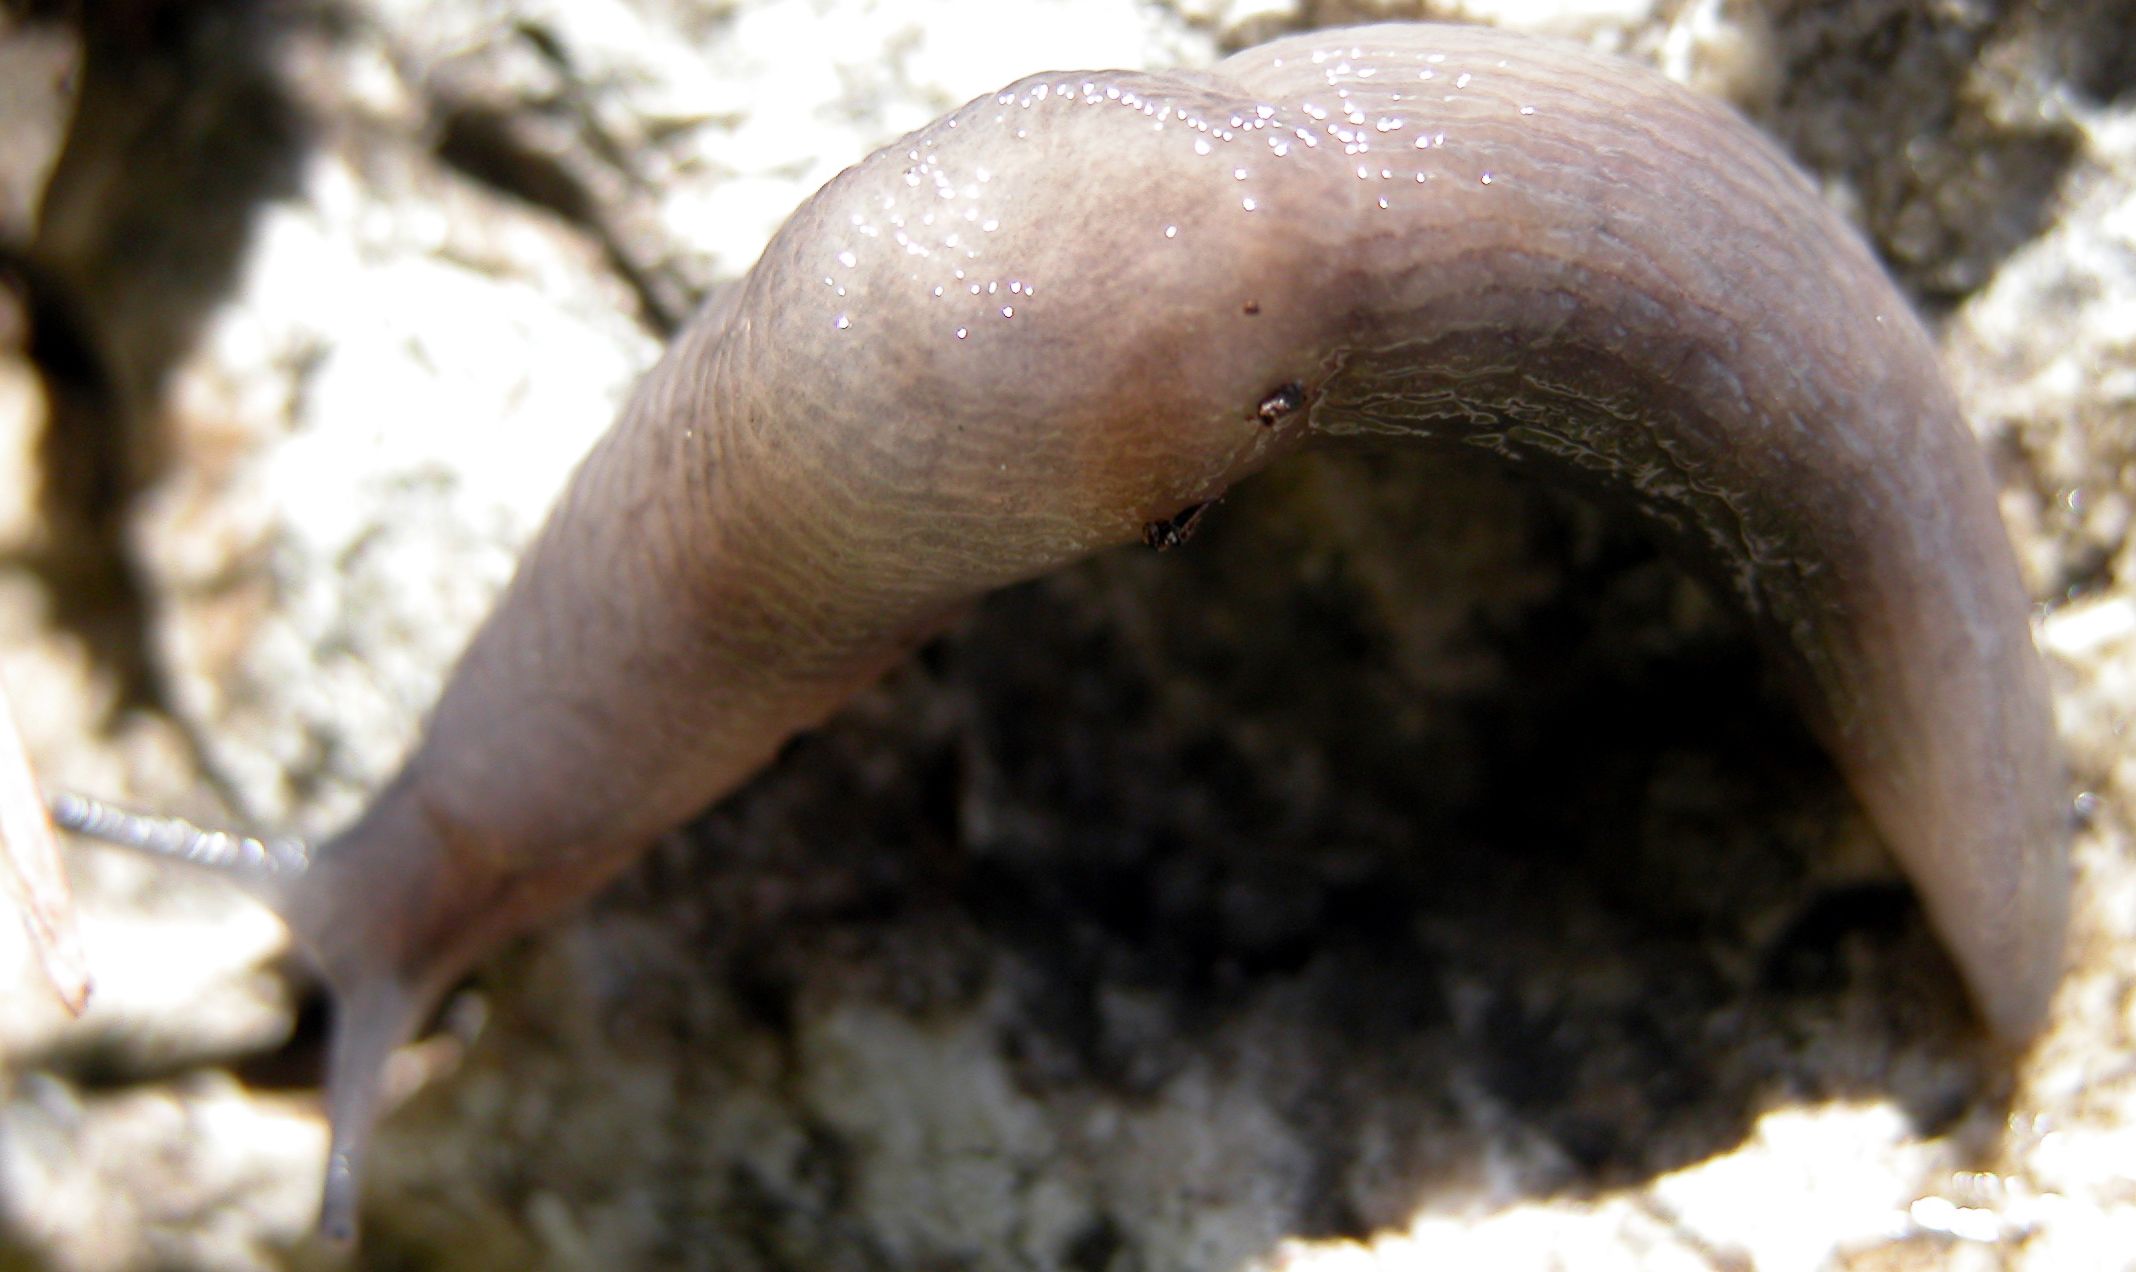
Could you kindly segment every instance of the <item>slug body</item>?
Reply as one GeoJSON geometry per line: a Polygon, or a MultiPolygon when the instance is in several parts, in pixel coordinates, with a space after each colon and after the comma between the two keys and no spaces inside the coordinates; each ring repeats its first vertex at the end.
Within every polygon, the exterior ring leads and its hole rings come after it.
{"type": "Polygon", "coordinates": [[[338,993],[327,1227],[347,1230],[382,1062],[445,988],[485,951],[601,885],[659,833],[731,790],[976,595],[1169,526],[1288,452],[1359,440],[1484,450],[1637,511],[1748,611],[1855,792],[1915,883],[1991,1027],[2016,1040],[2037,1028],[2058,972],[2066,908],[2065,799],[2027,603],[1980,457],[1920,327],[1869,252],[1777,150],[1730,112],[1628,64],[1487,29],[1391,26],[1306,34],[1245,52],[1202,74],[1040,74],[976,101],[850,168],[796,212],[752,269],[682,334],[582,469],[446,688],[418,748],[365,815],[268,891],[338,993]]]}

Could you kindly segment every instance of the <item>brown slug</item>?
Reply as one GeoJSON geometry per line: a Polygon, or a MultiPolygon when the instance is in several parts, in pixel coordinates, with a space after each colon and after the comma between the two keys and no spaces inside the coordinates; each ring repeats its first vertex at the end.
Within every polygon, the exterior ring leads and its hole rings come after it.
{"type": "Polygon", "coordinates": [[[1727,109],[1623,61],[1486,29],[1397,24],[1299,35],[1239,54],[1204,73],[1042,73],[975,101],[846,170],[793,214],[754,266],[687,327],[579,472],[450,679],[413,754],[355,824],[316,847],[196,833],[60,798],[60,822],[223,868],[269,900],[322,969],[336,996],[324,1228],[349,1234],[384,1061],[474,960],[604,884],[662,832],[730,791],[976,596],[1122,542],[1179,543],[1230,485],[1294,451],[1337,443],[1472,448],[1635,512],[1745,609],[1846,779],[1911,879],[1992,1029],[2020,1041],[2039,1027],[2059,971],[2068,892],[2065,793],[2028,606],[1982,460],[1922,329],[1863,243],[1776,148],[1727,109]]]}

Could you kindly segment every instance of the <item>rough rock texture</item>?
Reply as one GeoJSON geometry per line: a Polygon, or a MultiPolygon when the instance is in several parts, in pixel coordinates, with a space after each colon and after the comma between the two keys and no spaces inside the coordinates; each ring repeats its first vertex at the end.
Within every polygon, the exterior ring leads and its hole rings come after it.
{"type": "MultiPolygon", "coordinates": [[[[1433,12],[1541,29],[1640,57],[1735,101],[1817,171],[1941,327],[1952,371],[1994,461],[2037,598],[2083,816],[2073,965],[2047,1037],[2023,1058],[1987,1046],[1904,887],[1731,622],[1622,525],[1483,469],[1311,462],[1238,491],[1182,552],[1120,554],[997,598],[574,919],[492,960],[410,1053],[369,1188],[362,1262],[379,1266],[840,1268],[2121,1267],[2136,1249],[2136,344],[2136,18],[2124,4],[1475,2],[1433,12]]],[[[1187,64],[1295,26],[1422,13],[1396,0],[660,0],[127,3],[0,7],[0,669],[48,781],[217,822],[319,831],[347,816],[387,769],[561,478],[699,295],[740,270],[788,209],[848,161],[969,96],[1045,66],[1187,64]]],[[[320,1015],[272,920],[211,885],[86,846],[71,854],[99,986],[77,1023],[42,996],[13,923],[0,924],[0,1266],[224,1268],[331,1265],[306,1236],[324,1144],[314,1105],[320,1015]]]]}

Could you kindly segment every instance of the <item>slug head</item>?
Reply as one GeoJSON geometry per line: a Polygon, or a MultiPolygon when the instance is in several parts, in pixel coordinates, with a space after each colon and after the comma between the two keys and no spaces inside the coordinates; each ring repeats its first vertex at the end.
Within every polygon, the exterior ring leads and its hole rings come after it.
{"type": "Polygon", "coordinates": [[[567,902],[591,891],[599,882],[563,864],[544,871],[510,871],[472,835],[456,832],[426,808],[418,771],[404,771],[353,825],[318,847],[300,874],[251,886],[282,919],[323,976],[329,991],[331,1019],[325,1095],[330,1141],[319,1227],[329,1239],[347,1243],[356,1233],[364,1161],[385,1100],[391,1054],[414,1037],[446,991],[487,950],[567,902]]]}

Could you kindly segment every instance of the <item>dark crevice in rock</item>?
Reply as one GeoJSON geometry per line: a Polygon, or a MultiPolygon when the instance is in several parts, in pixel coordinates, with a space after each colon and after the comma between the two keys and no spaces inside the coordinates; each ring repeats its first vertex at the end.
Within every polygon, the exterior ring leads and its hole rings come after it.
{"type": "Polygon", "coordinates": [[[2001,112],[1976,75],[1985,53],[2026,20],[2026,6],[2006,3],[1922,7],[1906,0],[1800,0],[1774,7],[1773,22],[1779,94],[1759,119],[1811,171],[1842,180],[1857,195],[1869,235],[1912,296],[1934,314],[1947,311],[1986,282],[2000,262],[2049,227],[2062,179],[2079,154],[2080,140],[2070,123],[2035,112],[2001,112]]]}
{"type": "Polygon", "coordinates": [[[523,142],[515,133],[514,115],[473,104],[444,108],[439,119],[435,153],[444,163],[496,190],[549,211],[575,225],[598,232],[597,205],[591,194],[555,156],[523,142]]]}
{"type": "MultiPolygon", "coordinates": [[[[1901,885],[1825,883],[1814,858],[1851,806],[1828,765],[1768,686],[1741,628],[1684,601],[1684,584],[1629,527],[1531,487],[1409,457],[1337,481],[1279,470],[1237,494],[1209,533],[1180,553],[1119,555],[991,598],[967,624],[777,764],[598,908],[688,914],[683,937],[750,1029],[787,1034],[846,1000],[954,1020],[983,1004],[1020,1101],[1051,1124],[1070,1163],[1093,1105],[1127,1119],[1168,1104],[1186,1077],[1275,1115],[1307,1154],[1258,1184],[1285,1233],[1359,1237],[1402,1222],[1424,1195],[1466,1195],[1508,1143],[1528,1194],[1583,1196],[1680,1168],[1740,1145],[1778,1089],[1833,1097],[1895,1094],[1924,1125],[1951,1125],[1999,1099],[1952,974],[1901,885]],[[1932,1059],[1949,1078],[1913,1091],[1892,1074],[1832,1066],[1800,1037],[1824,1029],[1850,1037],[1842,1051],[1932,1059]],[[1406,581],[1467,619],[1421,619],[1371,582],[1389,543],[1406,581]],[[1334,506],[1359,509],[1374,532],[1354,543],[1295,527],[1294,513],[1334,506]],[[1465,528],[1452,538],[1423,532],[1447,516],[1465,528]]],[[[1135,1266],[1133,1217],[1089,1222],[1063,1256],[1069,1266],[1135,1266]]],[[[797,1182],[756,1180],[733,1223],[804,1227],[816,1252],[840,1219],[762,1206],[797,1182]]],[[[808,1125],[804,1048],[780,1048],[799,1125],[808,1125]]],[[[1096,1217],[1116,1202],[1100,1180],[1083,1195],[1096,1217]]]]}
{"type": "Polygon", "coordinates": [[[1072,1272],[1120,1272],[1127,1249],[1127,1243],[1118,1225],[1110,1216],[1100,1215],[1076,1232],[1062,1252],[1060,1259],[1061,1265],[1072,1272]]]}
{"type": "Polygon", "coordinates": [[[111,673],[116,687],[115,710],[158,708],[169,700],[152,648],[148,591],[126,537],[134,487],[121,420],[124,411],[105,361],[62,290],[27,259],[0,259],[0,274],[11,275],[12,289],[24,298],[29,338],[25,348],[44,385],[49,413],[37,452],[43,479],[39,492],[40,511],[48,533],[45,542],[20,563],[41,579],[51,600],[53,622],[80,637],[89,653],[111,673]]]}
{"type": "Polygon", "coordinates": [[[2136,94],[2136,5],[2129,0],[2067,0],[2059,4],[2035,6],[2046,46],[2062,67],[2069,85],[2088,100],[2099,105],[2126,105],[2136,94]]]}
{"type": "Polygon", "coordinates": [[[591,236],[600,246],[611,269],[629,286],[639,302],[640,320],[663,341],[675,335],[697,302],[670,278],[634,259],[612,223],[609,202],[598,196],[581,174],[590,165],[599,164],[619,174],[625,170],[620,155],[609,160],[565,152],[579,146],[602,149],[591,141],[599,135],[585,115],[564,101],[537,108],[516,103],[506,109],[482,103],[439,100],[435,106],[437,115],[435,153],[441,162],[492,189],[550,212],[591,236]]]}
{"type": "Polygon", "coordinates": [[[17,268],[29,282],[33,328],[31,352],[49,390],[51,417],[41,446],[42,504],[54,549],[36,565],[48,580],[58,622],[78,632],[120,685],[118,707],[167,710],[170,702],[150,631],[152,603],[128,538],[135,502],[166,470],[170,441],[164,425],[166,380],[234,284],[256,212],[265,201],[291,192],[306,131],[275,70],[273,49],[283,24],[303,20],[302,8],[241,0],[206,3],[130,0],[80,9],[83,54],[78,106],[41,201],[34,240],[23,246],[17,268]]]}

